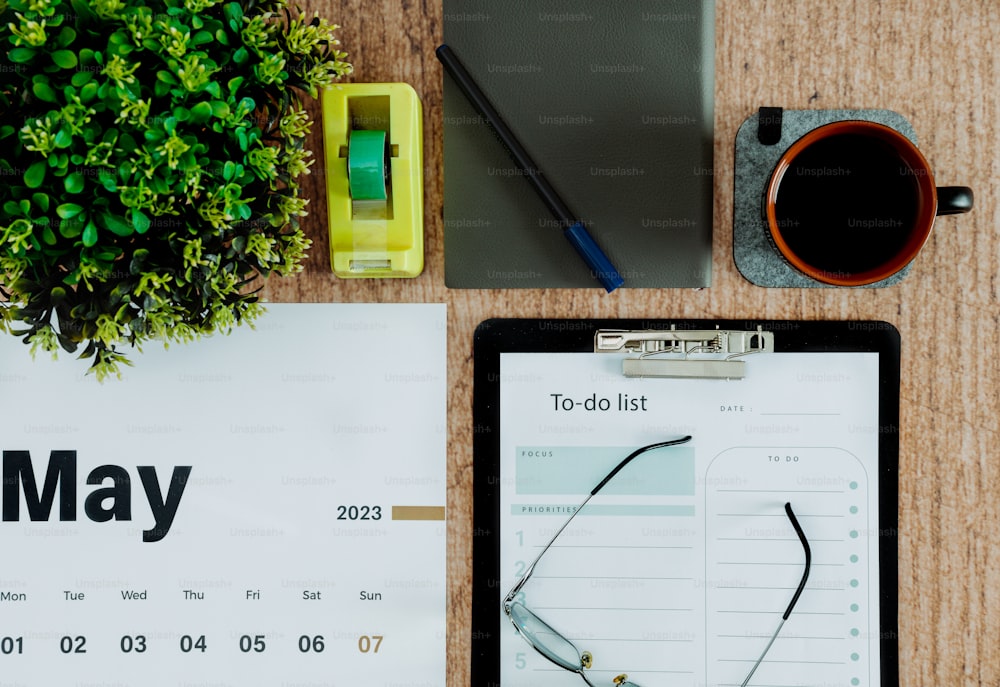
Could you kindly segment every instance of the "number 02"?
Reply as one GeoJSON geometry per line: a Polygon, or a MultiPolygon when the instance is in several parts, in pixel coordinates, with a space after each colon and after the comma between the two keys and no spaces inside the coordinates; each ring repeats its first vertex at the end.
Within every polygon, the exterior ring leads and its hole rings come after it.
{"type": "Polygon", "coordinates": [[[72,653],[87,653],[85,646],[86,642],[86,638],[83,636],[70,637],[72,636],[63,636],[60,641],[60,648],[62,652],[67,654],[72,653]]]}

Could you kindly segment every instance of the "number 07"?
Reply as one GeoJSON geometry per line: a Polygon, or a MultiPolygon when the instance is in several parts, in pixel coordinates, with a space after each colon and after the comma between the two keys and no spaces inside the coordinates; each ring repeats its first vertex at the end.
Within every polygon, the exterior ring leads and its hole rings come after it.
{"type": "Polygon", "coordinates": [[[376,635],[369,636],[365,635],[359,636],[358,645],[359,651],[362,653],[378,653],[384,636],[376,635]]]}

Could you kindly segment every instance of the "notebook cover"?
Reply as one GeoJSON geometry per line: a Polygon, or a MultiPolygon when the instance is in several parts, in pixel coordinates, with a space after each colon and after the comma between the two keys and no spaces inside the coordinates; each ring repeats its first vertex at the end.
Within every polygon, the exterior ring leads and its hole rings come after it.
{"type": "MultiPolygon", "coordinates": [[[[444,0],[444,37],[567,204],[585,225],[624,277],[626,287],[701,287],[711,285],[714,3],[697,0],[622,1],[588,0],[499,3],[482,0],[444,0]]],[[[566,239],[553,217],[449,76],[444,75],[444,230],[447,287],[460,288],[600,287],[566,239]]]]}

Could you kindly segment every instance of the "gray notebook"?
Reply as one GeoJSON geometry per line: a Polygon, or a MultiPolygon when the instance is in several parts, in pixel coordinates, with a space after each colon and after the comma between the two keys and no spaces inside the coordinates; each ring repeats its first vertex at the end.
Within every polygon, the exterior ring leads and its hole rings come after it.
{"type": "MultiPolygon", "coordinates": [[[[581,220],[624,277],[626,287],[708,287],[711,278],[714,3],[700,0],[616,1],[601,0],[492,2],[484,0],[444,0],[444,37],[575,215],[581,220]]],[[[453,288],[601,287],[566,239],[552,215],[448,75],[444,76],[444,221],[446,285],[453,288]]]]}

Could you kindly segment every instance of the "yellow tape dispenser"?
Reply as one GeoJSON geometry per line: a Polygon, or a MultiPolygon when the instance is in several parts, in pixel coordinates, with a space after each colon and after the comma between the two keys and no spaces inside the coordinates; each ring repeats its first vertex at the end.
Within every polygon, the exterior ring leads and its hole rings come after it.
{"type": "Polygon", "coordinates": [[[423,168],[422,113],[420,100],[413,88],[403,83],[339,84],[329,87],[323,94],[324,143],[326,152],[331,264],[334,273],[341,278],[416,277],[423,270],[423,168]]]}

